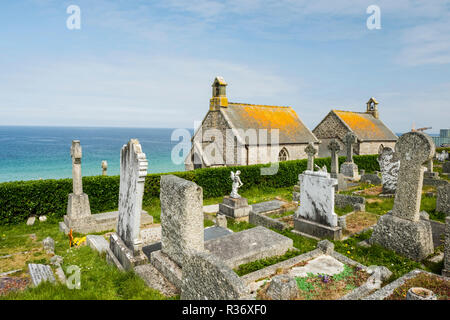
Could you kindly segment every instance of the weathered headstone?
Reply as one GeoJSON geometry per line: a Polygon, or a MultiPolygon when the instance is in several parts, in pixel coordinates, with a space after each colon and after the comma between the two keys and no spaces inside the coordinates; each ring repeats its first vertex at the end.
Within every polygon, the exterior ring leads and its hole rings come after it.
{"type": "Polygon", "coordinates": [[[335,190],[334,186],[338,183],[336,179],[330,178],[330,174],[322,171],[306,171],[299,176],[300,188],[300,205],[295,214],[294,219],[294,229],[302,233],[318,237],[330,237],[334,239],[340,239],[342,235],[342,228],[338,226],[338,218],[334,210],[334,202],[335,190]]]}
{"type": "Polygon", "coordinates": [[[337,176],[339,172],[339,166],[338,155],[341,149],[340,145],[339,144],[336,140],[337,139],[333,139],[328,146],[328,150],[330,151],[331,155],[331,170],[330,174],[332,178],[337,178],[337,176]]]}
{"type": "Polygon", "coordinates": [[[146,256],[142,253],[142,242],[140,238],[140,231],[142,204],[145,180],[147,173],[148,162],[137,139],[131,139],[128,143],[122,147],[120,161],[120,181],[119,204],[119,216],[117,224],[117,231],[111,235],[110,242],[110,249],[125,269],[130,269],[135,266],[143,263],[147,260],[146,256]]]}
{"type": "Polygon", "coordinates": [[[436,212],[438,212],[445,213],[448,217],[450,214],[450,184],[446,184],[448,185],[438,187],[437,189],[436,208],[436,212]]]}
{"type": "Polygon", "coordinates": [[[400,166],[400,162],[394,155],[394,150],[389,147],[385,147],[382,145],[380,145],[378,158],[377,159],[379,163],[382,177],[381,182],[383,187],[382,192],[384,194],[394,194],[397,188],[398,174],[400,166]]]}
{"type": "Polygon", "coordinates": [[[317,152],[318,151],[314,148],[314,144],[311,142],[310,142],[305,149],[305,151],[308,157],[307,164],[307,170],[312,171],[314,171],[314,157],[317,152]]]}
{"type": "Polygon", "coordinates": [[[107,174],[108,164],[106,160],[103,160],[101,164],[102,170],[102,176],[107,176],[107,174]]]}
{"type": "Polygon", "coordinates": [[[101,235],[87,235],[86,238],[86,244],[92,249],[100,253],[106,252],[109,247],[109,244],[107,240],[101,235]]]}
{"type": "Polygon", "coordinates": [[[220,260],[212,254],[204,252],[195,252],[187,258],[183,267],[182,278],[181,300],[236,300],[244,298],[247,292],[243,282],[235,272],[220,260]]]}
{"type": "Polygon", "coordinates": [[[445,223],[446,221],[445,228],[445,234],[444,255],[444,266],[442,271],[442,275],[448,277],[450,277],[450,217],[447,217],[445,223]]]}
{"type": "Polygon", "coordinates": [[[34,225],[35,221],[36,221],[36,217],[34,216],[32,216],[28,218],[26,224],[29,226],[34,225]]]}
{"type": "Polygon", "coordinates": [[[203,200],[203,195],[202,188],[197,185],[193,182],[182,179],[173,175],[162,175],[160,183],[161,217],[162,236],[161,236],[162,252],[168,256],[179,265],[182,266],[190,252],[199,251],[204,251],[204,233],[203,210],[202,206],[203,200]]]}
{"type": "Polygon", "coordinates": [[[79,140],[73,140],[71,148],[72,166],[73,193],[69,194],[67,213],[64,217],[64,221],[68,229],[72,229],[75,231],[79,232],[83,225],[92,223],[91,213],[88,195],[83,192],[81,168],[82,150],[79,140]]]}
{"type": "Polygon", "coordinates": [[[44,250],[48,253],[54,253],[55,247],[55,241],[50,237],[48,237],[43,240],[43,246],[44,250]]]}
{"type": "Polygon", "coordinates": [[[429,136],[420,132],[408,132],[400,137],[395,146],[396,152],[400,158],[400,167],[398,177],[398,184],[392,211],[382,216],[375,227],[370,242],[379,244],[391,250],[415,260],[419,261],[423,259],[434,251],[431,226],[429,221],[420,219],[420,207],[424,168],[422,164],[433,156],[433,144],[429,136]]]}
{"type": "Polygon", "coordinates": [[[345,137],[346,142],[347,156],[346,162],[343,163],[340,168],[340,171],[344,176],[349,177],[355,180],[357,180],[360,178],[358,172],[358,166],[354,163],[353,158],[353,144],[357,142],[357,138],[355,134],[352,132],[348,132],[345,137]]]}
{"type": "Polygon", "coordinates": [[[445,174],[450,174],[450,160],[449,162],[448,160],[444,162],[442,166],[442,172],[445,174]]]}
{"type": "Polygon", "coordinates": [[[29,265],[28,263],[28,269],[32,282],[33,286],[37,286],[42,282],[47,281],[51,282],[55,282],[55,278],[52,270],[50,266],[48,265],[38,264],[34,264],[30,263],[29,265]]]}

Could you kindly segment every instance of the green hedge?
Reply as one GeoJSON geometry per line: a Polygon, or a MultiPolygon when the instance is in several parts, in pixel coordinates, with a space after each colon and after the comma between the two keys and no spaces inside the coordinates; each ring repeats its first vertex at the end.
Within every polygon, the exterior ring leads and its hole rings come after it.
{"type": "Polygon", "coordinates": [[[435,149],[437,150],[435,151],[440,153],[445,150],[449,153],[450,153],[450,147],[438,147],[435,149]]]}
{"type": "MultiPolygon", "coordinates": [[[[31,215],[48,215],[60,218],[65,214],[67,208],[68,194],[72,192],[72,179],[67,179],[51,180],[24,181],[0,183],[0,225],[18,223],[24,221],[31,215]]],[[[270,176],[260,174],[260,169],[270,165],[257,165],[198,169],[193,171],[169,173],[163,174],[173,174],[196,183],[203,188],[204,198],[218,197],[230,193],[231,189],[230,171],[240,170],[243,183],[242,191],[255,186],[266,187],[287,187],[295,185],[298,179],[298,174],[304,171],[307,165],[307,159],[282,162],[280,163],[277,174],[270,176]]],[[[92,176],[83,178],[83,191],[88,194],[92,213],[96,213],[117,210],[118,204],[119,185],[120,181],[119,176],[92,176]]],[[[149,204],[151,199],[159,196],[159,186],[161,174],[150,174],[146,177],[144,197],[144,204],[149,204]]],[[[375,154],[365,156],[354,156],[355,163],[362,169],[371,172],[379,170],[375,154]]],[[[325,164],[330,172],[330,158],[320,158],[315,160],[315,164],[321,167],[325,164]]],[[[339,157],[339,164],[345,162],[345,157],[339,157]]]]}

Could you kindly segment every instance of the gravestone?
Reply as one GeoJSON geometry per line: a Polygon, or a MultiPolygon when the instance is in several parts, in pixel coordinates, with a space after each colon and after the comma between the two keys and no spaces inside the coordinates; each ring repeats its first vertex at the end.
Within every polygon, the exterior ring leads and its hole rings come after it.
{"type": "Polygon", "coordinates": [[[202,206],[203,200],[203,195],[202,188],[193,182],[182,179],[173,175],[163,175],[160,182],[161,218],[161,222],[162,232],[161,236],[162,252],[169,257],[179,265],[182,266],[189,253],[195,251],[204,251],[204,233],[203,210],[202,206]]]}
{"type": "Polygon", "coordinates": [[[37,264],[29,263],[28,265],[28,269],[31,279],[33,286],[37,286],[42,282],[47,281],[55,283],[55,278],[52,270],[50,266],[49,265],[37,264]]]}
{"type": "Polygon", "coordinates": [[[337,176],[339,172],[339,166],[338,155],[341,149],[339,143],[335,140],[337,139],[333,139],[328,146],[328,150],[330,151],[331,155],[331,170],[330,172],[331,178],[337,178],[337,176]]]}
{"type": "Polygon", "coordinates": [[[442,172],[445,174],[450,174],[450,161],[445,161],[442,166],[442,172]]]}
{"type": "Polygon", "coordinates": [[[434,251],[433,245],[431,223],[427,220],[420,219],[420,207],[424,168],[422,164],[433,156],[433,144],[429,136],[421,132],[408,132],[400,137],[395,146],[396,152],[400,158],[400,167],[398,175],[398,184],[392,211],[382,216],[375,227],[370,242],[379,244],[387,248],[414,260],[419,261],[423,259],[434,251]]]}
{"type": "Polygon", "coordinates": [[[442,271],[442,275],[448,277],[450,277],[450,217],[446,218],[445,230],[445,234],[444,255],[444,266],[442,271]]]}
{"type": "Polygon", "coordinates": [[[394,150],[389,147],[384,147],[381,143],[379,150],[378,160],[381,172],[382,194],[394,194],[397,188],[398,174],[400,166],[400,162],[394,154],[394,150]]]}
{"type": "Polygon", "coordinates": [[[330,177],[330,173],[319,171],[306,171],[299,176],[300,186],[300,205],[294,216],[294,229],[299,232],[321,238],[326,237],[330,237],[335,240],[342,238],[342,229],[338,224],[338,217],[334,211],[334,202],[335,190],[334,186],[337,184],[337,180],[330,177]]]}
{"type": "Polygon", "coordinates": [[[101,164],[102,170],[102,176],[107,176],[107,174],[108,164],[106,160],[103,160],[101,164]]]}
{"type": "Polygon", "coordinates": [[[110,248],[112,252],[126,270],[130,269],[137,265],[145,263],[148,260],[142,251],[142,242],[140,238],[140,231],[142,202],[144,191],[145,178],[147,173],[148,162],[137,139],[131,139],[128,143],[122,147],[120,161],[120,181],[119,204],[119,215],[117,223],[117,231],[111,235],[110,242],[110,248]]]}
{"type": "Polygon", "coordinates": [[[212,254],[205,252],[196,252],[187,258],[183,268],[182,277],[181,300],[236,300],[244,298],[247,293],[244,283],[235,272],[222,261],[212,254]]]}
{"type": "Polygon", "coordinates": [[[340,171],[344,176],[352,178],[354,180],[358,180],[360,177],[358,173],[358,166],[354,163],[353,158],[353,144],[357,143],[357,138],[355,134],[352,132],[348,132],[345,137],[346,143],[347,155],[346,162],[343,163],[340,168],[340,171]]]}
{"type": "Polygon", "coordinates": [[[448,185],[438,187],[437,189],[436,208],[436,212],[438,212],[445,213],[448,217],[450,214],[450,184],[446,184],[448,185]]]}
{"type": "Polygon", "coordinates": [[[317,152],[318,151],[314,148],[314,144],[311,142],[310,142],[305,149],[305,151],[308,157],[307,164],[307,170],[312,171],[314,171],[314,157],[317,152]]]}
{"type": "Polygon", "coordinates": [[[93,218],[92,220],[88,195],[83,192],[81,168],[82,150],[79,140],[73,140],[71,148],[72,168],[73,193],[69,194],[67,213],[64,217],[64,221],[68,229],[72,229],[77,232],[82,232],[83,227],[87,224],[93,223],[93,218]]]}

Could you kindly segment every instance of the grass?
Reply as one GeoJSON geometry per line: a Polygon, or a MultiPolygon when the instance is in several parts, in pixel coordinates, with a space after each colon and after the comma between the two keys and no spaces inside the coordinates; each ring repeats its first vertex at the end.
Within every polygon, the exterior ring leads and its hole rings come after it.
{"type": "Polygon", "coordinates": [[[366,266],[375,265],[384,266],[394,273],[389,281],[393,281],[404,274],[418,268],[426,269],[428,271],[432,271],[427,268],[422,266],[420,263],[396,254],[395,252],[388,250],[376,244],[369,247],[358,246],[357,243],[363,240],[366,240],[370,238],[372,231],[368,231],[358,235],[356,235],[344,241],[332,241],[335,245],[335,251],[336,251],[366,266]]]}
{"type": "Polygon", "coordinates": [[[337,215],[340,216],[344,215],[353,211],[354,211],[353,207],[352,205],[348,205],[344,207],[343,208],[335,206],[334,210],[337,215]]]}
{"type": "Polygon", "coordinates": [[[411,279],[406,280],[404,284],[394,290],[394,292],[385,300],[405,300],[407,292],[410,288],[415,287],[419,287],[428,289],[432,291],[437,296],[438,300],[450,300],[450,281],[441,279],[436,276],[432,275],[424,274],[419,274],[419,275],[411,279]]]}
{"type": "MultiPolygon", "coordinates": [[[[293,187],[276,188],[266,187],[254,187],[247,190],[243,191],[239,193],[242,197],[248,198],[248,203],[252,204],[272,200],[279,197],[287,201],[292,201],[292,195],[293,187]]],[[[206,205],[221,203],[224,197],[216,197],[212,198],[204,199],[203,203],[206,205]]]]}
{"type": "Polygon", "coordinates": [[[294,214],[294,211],[287,211],[283,213],[272,214],[267,216],[273,219],[276,219],[292,215],[294,214]]]}
{"type": "MultiPolygon", "coordinates": [[[[0,250],[4,254],[21,252],[25,249],[42,247],[42,240],[48,236],[52,237],[55,241],[55,253],[63,257],[64,261],[62,266],[65,273],[70,265],[77,265],[81,270],[81,289],[69,289],[64,285],[59,283],[55,285],[48,283],[43,283],[35,288],[30,288],[22,292],[14,292],[1,296],[0,299],[51,300],[65,299],[70,300],[85,300],[98,299],[111,300],[124,299],[128,300],[135,299],[167,299],[164,295],[150,288],[133,272],[122,272],[107,263],[105,258],[86,246],[69,248],[68,240],[64,234],[59,232],[57,224],[47,222],[41,223],[37,222],[32,227],[25,224],[11,226],[0,226],[0,233],[2,241],[0,241],[0,250]],[[35,242],[27,235],[36,234],[35,242]]],[[[48,263],[48,256],[40,263],[48,263]]],[[[22,277],[29,276],[23,272],[22,277]]],[[[20,267],[26,268],[25,264],[20,267]]],[[[8,270],[0,270],[3,272],[8,270]]]]}
{"type": "Polygon", "coordinates": [[[280,256],[271,257],[240,265],[239,267],[233,270],[240,276],[242,276],[250,273],[264,268],[271,265],[287,260],[300,254],[301,253],[297,250],[288,250],[284,255],[280,256]]]}

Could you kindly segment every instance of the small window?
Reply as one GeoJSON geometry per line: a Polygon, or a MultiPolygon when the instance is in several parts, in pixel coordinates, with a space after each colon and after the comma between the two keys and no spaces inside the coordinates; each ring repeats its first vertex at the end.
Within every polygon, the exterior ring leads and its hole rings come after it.
{"type": "Polygon", "coordinates": [[[283,148],[279,153],[278,159],[279,163],[281,161],[287,161],[288,159],[288,153],[286,149],[287,148],[283,148]]]}

